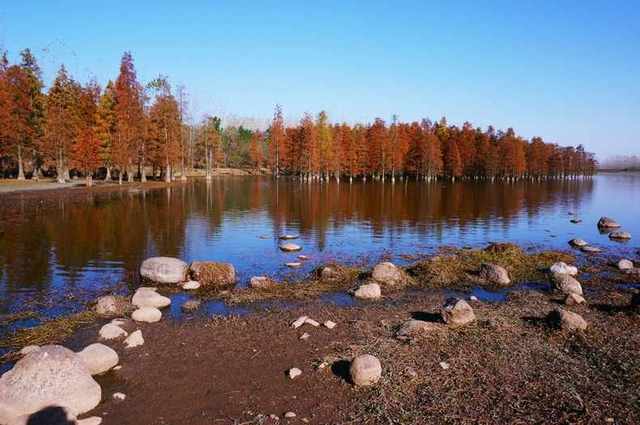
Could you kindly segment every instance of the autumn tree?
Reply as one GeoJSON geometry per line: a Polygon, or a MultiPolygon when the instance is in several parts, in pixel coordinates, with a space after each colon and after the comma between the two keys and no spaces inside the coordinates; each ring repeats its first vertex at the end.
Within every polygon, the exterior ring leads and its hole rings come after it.
{"type": "Polygon", "coordinates": [[[175,98],[171,92],[171,88],[168,82],[165,78],[158,78],[154,82],[157,92],[154,102],[149,111],[149,137],[152,143],[149,147],[151,157],[157,162],[163,164],[165,181],[170,183],[172,176],[172,171],[176,166],[180,160],[181,146],[181,138],[182,126],[179,105],[175,98]]]}
{"type": "Polygon", "coordinates": [[[109,81],[99,99],[96,112],[96,122],[95,135],[100,143],[98,155],[102,166],[106,168],[106,175],[105,180],[111,181],[111,168],[113,164],[113,160],[112,149],[116,132],[116,122],[115,105],[116,101],[113,83],[109,81]]]}
{"type": "Polygon", "coordinates": [[[276,105],[273,118],[269,132],[269,164],[272,170],[272,174],[277,178],[281,172],[281,163],[285,161],[287,157],[285,148],[286,140],[284,121],[280,105],[276,105]]]}
{"type": "Polygon", "coordinates": [[[250,157],[253,164],[256,170],[259,170],[262,166],[263,158],[262,135],[260,131],[254,131],[251,137],[250,157]]]}

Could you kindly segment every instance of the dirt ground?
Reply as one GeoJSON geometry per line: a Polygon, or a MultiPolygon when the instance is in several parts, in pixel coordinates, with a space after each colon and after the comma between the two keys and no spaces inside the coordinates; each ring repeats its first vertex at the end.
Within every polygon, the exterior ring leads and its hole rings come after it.
{"type": "MultiPolygon", "coordinates": [[[[290,311],[265,311],[240,317],[187,320],[179,323],[168,321],[140,326],[145,340],[144,346],[124,351],[120,342],[108,343],[119,352],[122,369],[97,378],[103,387],[103,401],[91,414],[101,416],[105,425],[150,424],[269,424],[274,423],[351,424],[523,424],[535,423],[572,424],[640,424],[640,331],[640,314],[630,306],[632,291],[600,290],[587,296],[590,305],[569,308],[586,318],[590,327],[585,333],[567,333],[553,327],[546,319],[548,313],[560,304],[560,296],[538,292],[516,292],[504,303],[471,302],[478,321],[462,328],[449,328],[440,322],[439,310],[445,299],[441,290],[414,290],[390,296],[383,301],[345,308],[309,301],[290,311]],[[356,389],[348,380],[349,361],[357,354],[370,353],[380,358],[384,373],[378,386],[356,389]],[[399,325],[411,318],[440,323],[439,330],[403,342],[394,336],[399,325]],[[306,325],[292,330],[290,322],[303,314],[319,321],[331,320],[337,323],[336,329],[306,325]],[[302,375],[292,381],[285,374],[292,366],[302,369],[302,375]],[[119,403],[111,398],[114,392],[124,392],[128,397],[119,403]],[[284,419],[285,411],[297,414],[293,419],[284,419]],[[310,335],[306,341],[299,338],[304,332],[310,335]],[[278,415],[279,423],[268,415],[278,415]],[[325,361],[327,368],[317,368],[325,361]]],[[[68,344],[80,346],[95,340],[97,328],[83,330],[68,344]]]]}

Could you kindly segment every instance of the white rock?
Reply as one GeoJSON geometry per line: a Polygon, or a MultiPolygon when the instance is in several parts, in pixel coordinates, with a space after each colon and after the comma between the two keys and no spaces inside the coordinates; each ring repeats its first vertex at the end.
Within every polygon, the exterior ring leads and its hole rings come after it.
{"type": "Polygon", "coordinates": [[[141,330],[137,330],[134,332],[130,334],[124,341],[125,347],[128,348],[132,348],[143,345],[144,341],[141,330]]]}
{"type": "Polygon", "coordinates": [[[302,374],[302,371],[298,368],[294,368],[296,367],[289,369],[287,373],[289,378],[292,379],[294,379],[302,374]]]}
{"type": "Polygon", "coordinates": [[[93,409],[97,406],[101,399],[101,389],[98,383],[92,378],[88,369],[80,357],[67,348],[57,345],[47,345],[27,355],[17,362],[13,368],[0,377],[0,410],[0,414],[5,416],[0,422],[30,414],[52,405],[66,407],[72,415],[78,415],[93,409]]]}
{"type": "Polygon", "coordinates": [[[171,305],[171,300],[167,297],[161,295],[154,291],[146,289],[142,290],[138,289],[132,298],[132,304],[140,308],[145,307],[162,308],[171,305]]]}
{"type": "Polygon", "coordinates": [[[284,243],[279,246],[282,251],[289,252],[299,251],[302,249],[301,246],[298,245],[293,243],[284,243]]]}
{"type": "Polygon", "coordinates": [[[336,323],[330,320],[328,320],[323,323],[323,324],[326,328],[331,329],[335,328],[336,324],[336,323]]]}
{"type": "Polygon", "coordinates": [[[31,353],[39,350],[40,348],[40,346],[36,345],[30,345],[23,347],[18,353],[24,356],[31,353]]]}
{"type": "Polygon", "coordinates": [[[188,264],[178,259],[169,257],[153,257],[143,261],[143,262],[140,268],[140,274],[142,277],[154,282],[169,284],[176,284],[185,281],[188,268],[188,264]]]}
{"type": "Polygon", "coordinates": [[[118,354],[112,348],[100,343],[95,343],[88,346],[78,353],[79,357],[83,360],[92,375],[100,374],[106,372],[118,364],[119,360],[118,354]]]}
{"type": "Polygon", "coordinates": [[[126,399],[126,395],[125,394],[120,392],[117,392],[112,395],[112,398],[117,401],[122,401],[126,399]]]}
{"type": "Polygon", "coordinates": [[[279,239],[284,240],[289,240],[296,239],[300,236],[296,235],[289,234],[285,234],[281,236],[280,235],[279,239]]]}
{"type": "Polygon", "coordinates": [[[358,287],[354,293],[354,297],[362,299],[379,299],[381,296],[381,290],[379,285],[375,283],[371,283],[369,284],[365,284],[358,287]]]}
{"type": "Polygon", "coordinates": [[[200,283],[196,281],[191,280],[186,282],[182,285],[182,289],[187,290],[196,290],[200,288],[200,283]]]}
{"type": "Polygon", "coordinates": [[[303,325],[308,318],[307,316],[301,316],[291,323],[291,327],[295,329],[296,329],[303,325]]]}
{"type": "Polygon", "coordinates": [[[297,415],[293,412],[289,411],[284,414],[284,417],[288,419],[295,418],[297,415]]]}
{"type": "Polygon", "coordinates": [[[396,266],[390,262],[382,262],[375,266],[372,272],[372,279],[380,284],[394,286],[403,283],[405,279],[404,273],[396,266]]]}
{"type": "Polygon", "coordinates": [[[319,327],[320,325],[320,323],[310,318],[306,318],[304,323],[315,327],[319,327]]]}
{"type": "Polygon", "coordinates": [[[129,334],[126,331],[118,326],[111,323],[103,325],[99,332],[99,336],[103,339],[108,340],[116,339],[121,337],[125,337],[129,334]]]}
{"type": "Polygon", "coordinates": [[[272,287],[276,284],[273,280],[266,276],[255,276],[250,279],[250,284],[248,285],[252,288],[257,289],[263,289],[272,287]]]}
{"type": "Polygon", "coordinates": [[[102,422],[102,417],[93,416],[84,419],[78,420],[76,421],[76,425],[100,425],[102,422]]]}
{"type": "Polygon", "coordinates": [[[284,264],[290,268],[298,268],[302,266],[303,265],[299,262],[289,262],[284,264]]]}
{"type": "Polygon", "coordinates": [[[476,296],[472,295],[469,298],[470,301],[478,301],[478,298],[476,296]]]}
{"type": "Polygon", "coordinates": [[[382,369],[380,362],[375,356],[369,354],[365,354],[356,357],[352,362],[350,368],[350,374],[352,382],[357,386],[368,386],[377,383],[381,377],[382,369]]]}
{"type": "Polygon", "coordinates": [[[133,312],[132,315],[133,320],[140,322],[153,323],[157,322],[161,320],[162,314],[159,309],[152,307],[142,307],[133,312]]]}
{"type": "Polygon", "coordinates": [[[302,334],[299,339],[302,340],[306,340],[311,336],[306,332],[302,334]]]}
{"type": "Polygon", "coordinates": [[[631,260],[625,259],[621,259],[617,264],[618,268],[623,271],[632,270],[634,269],[634,264],[631,260]]]}
{"type": "Polygon", "coordinates": [[[578,271],[577,267],[568,265],[566,263],[562,262],[556,262],[549,268],[550,272],[555,273],[568,274],[572,276],[576,276],[578,273],[578,271]]]}
{"type": "Polygon", "coordinates": [[[440,362],[439,365],[443,370],[446,370],[450,368],[450,365],[446,362],[440,362]]]}

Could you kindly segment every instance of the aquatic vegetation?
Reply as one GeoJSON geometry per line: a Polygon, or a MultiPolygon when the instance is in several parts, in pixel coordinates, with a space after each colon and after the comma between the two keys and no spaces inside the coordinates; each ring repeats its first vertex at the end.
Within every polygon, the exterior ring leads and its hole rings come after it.
{"type": "Polygon", "coordinates": [[[36,326],[28,328],[22,328],[17,330],[2,341],[0,341],[0,347],[4,347],[17,348],[29,345],[42,345],[62,342],[73,334],[79,327],[93,322],[96,318],[96,314],[90,310],[80,312],[46,321],[36,326]]]}

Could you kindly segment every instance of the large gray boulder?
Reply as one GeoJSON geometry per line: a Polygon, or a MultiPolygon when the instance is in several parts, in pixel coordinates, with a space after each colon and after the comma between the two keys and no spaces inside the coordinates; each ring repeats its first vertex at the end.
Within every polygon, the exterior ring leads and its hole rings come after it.
{"type": "Polygon", "coordinates": [[[353,383],[357,386],[368,386],[376,384],[380,380],[382,371],[381,362],[374,356],[369,354],[366,354],[355,357],[351,363],[350,370],[350,376],[353,383]]]}
{"type": "Polygon", "coordinates": [[[441,310],[441,315],[445,323],[451,326],[462,326],[472,322],[475,320],[475,314],[471,306],[464,300],[456,298],[449,298],[445,303],[441,310]]]}
{"type": "Polygon", "coordinates": [[[67,409],[71,414],[76,416],[91,410],[97,406],[101,399],[101,389],[98,383],[92,378],[89,370],[83,360],[71,350],[58,345],[49,345],[42,347],[38,350],[27,355],[17,362],[15,366],[0,378],[0,423],[8,423],[23,415],[28,415],[51,406],[59,406],[67,409]]]}
{"type": "Polygon", "coordinates": [[[154,257],[144,260],[140,268],[140,276],[150,281],[165,284],[176,284],[187,280],[188,264],[181,260],[170,257],[154,257]]]}
{"type": "Polygon", "coordinates": [[[99,343],[95,343],[88,346],[76,354],[82,359],[92,375],[102,374],[108,371],[117,365],[119,361],[118,353],[106,345],[99,343]]]}
{"type": "Polygon", "coordinates": [[[506,286],[510,285],[511,281],[507,270],[500,266],[495,264],[489,263],[483,263],[480,267],[479,272],[479,276],[484,280],[490,283],[501,286],[506,286]]]}
{"type": "Polygon", "coordinates": [[[404,272],[394,264],[390,262],[382,262],[375,266],[372,272],[372,279],[376,282],[382,285],[389,286],[395,286],[403,284],[406,280],[406,276],[404,272]]]}

